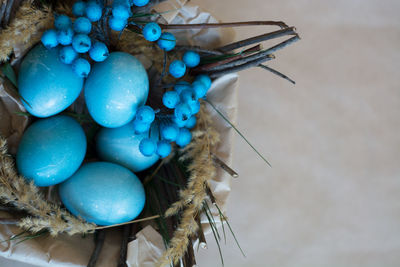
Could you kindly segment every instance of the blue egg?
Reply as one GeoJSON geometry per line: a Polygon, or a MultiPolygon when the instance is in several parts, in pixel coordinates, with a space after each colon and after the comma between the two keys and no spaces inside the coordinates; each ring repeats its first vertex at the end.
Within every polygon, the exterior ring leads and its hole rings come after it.
{"type": "Polygon", "coordinates": [[[188,67],[192,68],[197,66],[200,62],[200,55],[197,53],[193,51],[186,51],[183,56],[183,61],[187,66],[188,67]]]}
{"type": "Polygon", "coordinates": [[[132,120],[136,114],[136,110],[146,102],[149,91],[149,82],[147,73],[140,61],[130,54],[121,52],[112,52],[105,61],[94,64],[90,73],[85,83],[85,100],[90,114],[97,123],[105,127],[113,128],[123,126],[132,120]]]}
{"type": "Polygon", "coordinates": [[[98,225],[109,225],[127,222],[133,220],[140,214],[144,207],[146,198],[144,189],[141,182],[136,175],[126,168],[116,164],[107,162],[95,162],[85,164],[69,179],[59,186],[59,194],[62,201],[66,208],[73,214],[98,225]]]}
{"type": "Polygon", "coordinates": [[[36,45],[25,57],[22,62],[19,73],[18,82],[19,92],[22,98],[23,103],[28,112],[37,117],[48,117],[56,114],[64,110],[74,102],[81,92],[83,85],[83,79],[75,74],[70,65],[66,65],[59,60],[59,48],[56,48],[48,50],[41,45],[36,45]]]}
{"type": "Polygon", "coordinates": [[[48,186],[58,184],[69,178],[80,166],[85,156],[86,150],[86,138],[83,130],[79,123],[69,116],[60,115],[53,117],[39,120],[32,124],[25,132],[19,145],[16,157],[16,163],[18,172],[29,180],[33,180],[37,186],[48,186]]]}
{"type": "MultiPolygon", "coordinates": [[[[158,161],[159,157],[155,154],[149,157],[144,156],[139,149],[139,145],[142,139],[149,137],[149,131],[136,135],[133,122],[122,127],[110,129],[108,128],[102,128],[97,135],[96,142],[97,152],[101,159],[119,164],[128,168],[134,172],[142,171],[152,166],[158,161]]],[[[159,139],[157,127],[153,124],[151,132],[151,137],[155,142],[159,139]]]]}

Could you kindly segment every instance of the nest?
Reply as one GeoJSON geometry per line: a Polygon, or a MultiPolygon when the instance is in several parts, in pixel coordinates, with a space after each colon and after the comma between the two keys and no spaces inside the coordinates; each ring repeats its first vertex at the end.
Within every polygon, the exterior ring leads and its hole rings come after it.
{"type": "MultiPolygon", "coordinates": [[[[206,101],[202,101],[200,111],[197,116],[198,123],[193,131],[193,141],[183,149],[175,149],[173,154],[145,172],[139,174],[145,186],[148,204],[140,219],[129,224],[110,226],[122,228],[125,235],[122,242],[119,263],[123,265],[126,259],[126,249],[129,233],[136,233],[144,224],[152,223],[163,236],[167,249],[159,261],[158,266],[164,266],[172,263],[176,266],[181,260],[184,266],[193,266],[195,262],[193,247],[193,241],[198,239],[205,243],[204,233],[200,221],[200,215],[204,212],[209,219],[214,233],[215,223],[207,203],[217,203],[210,189],[210,180],[216,176],[218,166],[222,168],[232,175],[236,173],[214,155],[220,140],[219,134],[215,129],[206,107],[206,101]]],[[[123,51],[135,55],[140,55],[151,59],[150,79],[168,85],[171,81],[161,74],[165,71],[165,60],[169,61],[181,55],[183,50],[197,50],[202,56],[202,65],[194,69],[185,79],[191,80],[193,75],[200,73],[208,73],[213,78],[252,67],[261,67],[292,82],[287,76],[262,64],[274,58],[272,53],[300,39],[294,29],[281,22],[259,22],[177,25],[160,24],[165,29],[188,29],[210,27],[230,27],[250,25],[274,25],[282,28],[274,32],[267,33],[211,50],[193,46],[189,47],[181,46],[166,57],[156,46],[150,45],[132,26],[120,35],[113,33],[110,38],[113,50],[123,51]],[[288,35],[294,36],[268,49],[263,49],[260,42],[288,35]],[[234,53],[234,49],[242,48],[254,44],[248,49],[234,53]]],[[[96,233],[97,239],[96,247],[88,266],[94,266],[103,242],[105,228],[94,225],[72,215],[57,203],[51,202],[45,197],[42,191],[17,173],[14,166],[14,159],[8,152],[5,138],[0,138],[0,201],[6,209],[17,215],[19,219],[0,219],[0,224],[14,224],[35,235],[48,234],[55,237],[62,233],[70,235],[96,233]]],[[[5,62],[12,59],[16,47],[30,48],[40,40],[41,33],[52,26],[55,12],[70,14],[69,5],[48,5],[31,1],[5,1],[2,5],[10,12],[1,17],[0,23],[5,27],[0,33],[0,61],[5,62]]],[[[159,86],[153,81],[150,98],[156,99],[169,86],[159,86]]],[[[226,219],[220,211],[221,221],[226,219]]],[[[156,15],[152,19],[160,18],[156,15]]]]}

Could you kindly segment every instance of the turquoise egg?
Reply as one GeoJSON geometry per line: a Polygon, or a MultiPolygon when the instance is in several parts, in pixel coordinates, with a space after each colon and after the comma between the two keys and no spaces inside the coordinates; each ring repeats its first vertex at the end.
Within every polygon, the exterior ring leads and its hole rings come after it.
{"type": "Polygon", "coordinates": [[[53,117],[39,120],[33,123],[25,132],[19,145],[16,157],[16,164],[19,173],[29,180],[33,180],[37,186],[48,186],[58,184],[69,178],[80,166],[85,156],[87,144],[85,134],[79,123],[69,116],[59,115],[53,117]]]}
{"type": "Polygon", "coordinates": [[[59,60],[59,52],[60,48],[46,49],[42,44],[36,46],[26,55],[21,64],[18,79],[18,86],[22,101],[28,112],[37,117],[47,117],[52,116],[64,110],[76,100],[82,90],[83,84],[83,78],[77,76],[73,71],[70,65],[66,65],[59,60]]]}
{"type": "MultiPolygon", "coordinates": [[[[143,155],[139,150],[139,146],[141,139],[149,137],[149,131],[141,134],[135,134],[133,123],[132,121],[126,125],[118,128],[102,128],[99,132],[96,139],[96,145],[98,154],[101,159],[119,164],[128,168],[134,172],[142,171],[154,165],[159,160],[159,156],[155,154],[148,157],[143,155]]],[[[150,133],[153,140],[158,141],[158,127],[153,123],[150,133]]]]}
{"type": "Polygon", "coordinates": [[[126,222],[135,219],[140,213],[144,207],[145,201],[145,192],[142,184],[135,174],[126,168],[113,163],[103,162],[94,162],[85,164],[69,179],[59,186],[59,195],[66,208],[73,214],[98,225],[111,225],[126,222]]]}
{"type": "Polygon", "coordinates": [[[104,127],[115,128],[125,125],[133,119],[136,113],[137,108],[145,104],[149,91],[149,82],[147,73],[140,61],[130,54],[122,52],[112,52],[105,61],[101,62],[95,63],[85,83],[84,88],[86,104],[90,114],[97,123],[104,127]]]}

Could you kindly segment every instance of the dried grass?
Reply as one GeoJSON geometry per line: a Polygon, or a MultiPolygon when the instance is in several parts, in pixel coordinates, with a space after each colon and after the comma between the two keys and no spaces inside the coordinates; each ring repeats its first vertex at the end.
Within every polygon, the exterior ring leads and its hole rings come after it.
{"type": "Polygon", "coordinates": [[[56,236],[61,233],[66,233],[70,235],[81,233],[92,233],[95,229],[96,225],[85,222],[62,209],[57,205],[50,203],[45,200],[37,187],[32,182],[30,183],[23,177],[17,174],[12,157],[7,152],[7,147],[6,140],[0,136],[0,202],[10,204],[18,209],[28,212],[32,217],[23,218],[18,224],[18,226],[31,232],[36,233],[46,229],[52,236],[56,236]]]}
{"type": "Polygon", "coordinates": [[[182,150],[180,161],[191,160],[187,168],[190,174],[188,181],[187,187],[179,192],[180,199],[176,202],[166,211],[165,216],[173,216],[182,210],[181,220],[170,242],[169,247],[158,262],[157,266],[164,266],[170,263],[177,264],[186,252],[190,239],[197,231],[198,225],[195,219],[196,215],[203,209],[203,203],[207,196],[206,187],[209,186],[209,181],[216,176],[216,169],[211,156],[211,152],[219,142],[219,134],[212,126],[212,120],[203,103],[200,111],[198,115],[198,123],[193,133],[193,139],[191,143],[182,150]]]}

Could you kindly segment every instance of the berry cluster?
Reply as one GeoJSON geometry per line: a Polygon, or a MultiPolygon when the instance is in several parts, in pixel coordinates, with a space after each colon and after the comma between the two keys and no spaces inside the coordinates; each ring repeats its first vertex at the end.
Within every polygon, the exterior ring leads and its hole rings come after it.
{"type": "Polygon", "coordinates": [[[150,138],[146,138],[142,139],[139,148],[142,154],[146,156],[151,156],[156,153],[163,158],[168,156],[171,151],[171,143],[174,142],[180,147],[184,147],[191,142],[192,136],[190,131],[196,124],[197,120],[195,115],[200,111],[200,104],[199,99],[204,97],[211,86],[211,79],[206,75],[199,75],[192,84],[184,81],[180,81],[175,84],[174,90],[168,91],[164,94],[162,99],[164,106],[170,109],[174,109],[173,115],[156,115],[153,109],[148,106],[144,106],[138,109],[136,116],[133,122],[133,127],[137,133],[143,133],[149,131],[151,127],[151,123],[157,118],[157,126],[159,130],[159,140],[157,143],[150,138]]]}

